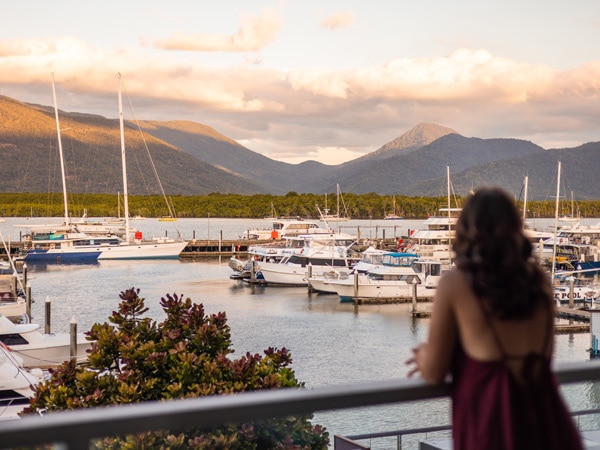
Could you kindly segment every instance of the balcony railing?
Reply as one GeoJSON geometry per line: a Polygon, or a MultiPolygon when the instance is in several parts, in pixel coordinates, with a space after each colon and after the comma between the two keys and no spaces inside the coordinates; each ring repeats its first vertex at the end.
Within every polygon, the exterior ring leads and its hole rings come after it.
{"type": "MultiPolygon", "coordinates": [[[[232,395],[204,397],[192,399],[140,403],[51,413],[43,417],[28,416],[18,420],[0,422],[0,444],[1,448],[22,447],[51,443],[60,444],[61,449],[88,449],[92,440],[104,437],[163,430],[182,430],[194,428],[204,428],[229,423],[241,423],[254,420],[352,408],[422,400],[448,396],[448,385],[431,386],[418,379],[397,379],[367,383],[319,387],[308,389],[287,389],[249,392],[232,395]]],[[[600,380],[600,359],[585,362],[565,363],[556,366],[555,372],[561,384],[600,380]]]]}

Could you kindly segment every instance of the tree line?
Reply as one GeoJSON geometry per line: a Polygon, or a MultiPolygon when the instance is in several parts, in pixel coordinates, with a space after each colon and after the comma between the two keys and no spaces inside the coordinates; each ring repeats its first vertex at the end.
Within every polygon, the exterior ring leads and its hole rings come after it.
{"type": "MultiPolygon", "coordinates": [[[[273,210],[278,217],[301,217],[307,219],[319,217],[319,209],[325,209],[325,195],[289,192],[283,196],[267,195],[248,195],[213,193],[206,195],[188,196],[174,195],[167,198],[176,217],[183,218],[215,217],[224,218],[260,218],[272,215],[273,210]]],[[[356,219],[383,219],[387,214],[394,213],[406,219],[422,219],[439,214],[439,209],[448,206],[448,197],[411,197],[399,195],[359,194],[346,193],[340,203],[340,214],[356,219]]],[[[0,217],[64,217],[64,204],[62,193],[0,193],[0,217]]],[[[113,194],[69,194],[68,205],[70,217],[123,217],[123,199],[113,194]]],[[[129,195],[130,216],[155,217],[169,216],[169,212],[164,196],[134,196],[129,195]]],[[[577,200],[575,209],[570,202],[560,202],[559,215],[574,215],[584,217],[600,217],[600,200],[577,200]]],[[[556,206],[555,200],[527,201],[527,218],[554,218],[556,206]]],[[[335,194],[330,194],[328,204],[331,213],[336,213],[337,205],[335,194]]],[[[450,207],[460,207],[465,198],[451,197],[450,207]]],[[[515,200],[519,208],[523,209],[523,201],[515,200]]]]}

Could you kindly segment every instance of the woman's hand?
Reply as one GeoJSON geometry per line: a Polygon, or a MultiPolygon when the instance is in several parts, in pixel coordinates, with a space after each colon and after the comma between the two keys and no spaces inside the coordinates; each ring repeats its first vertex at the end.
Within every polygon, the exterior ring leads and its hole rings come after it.
{"type": "Polygon", "coordinates": [[[415,365],[409,369],[407,376],[411,377],[421,372],[421,367],[426,355],[427,345],[426,343],[420,343],[418,346],[412,349],[413,356],[404,362],[407,365],[415,365]]]}

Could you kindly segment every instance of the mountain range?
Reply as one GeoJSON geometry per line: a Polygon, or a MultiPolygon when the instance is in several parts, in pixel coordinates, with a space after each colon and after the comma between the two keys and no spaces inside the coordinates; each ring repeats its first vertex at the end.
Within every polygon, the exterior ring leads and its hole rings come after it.
{"type": "MultiPolygon", "coordinates": [[[[574,148],[546,149],[526,140],[505,138],[487,139],[463,136],[455,130],[435,124],[421,123],[366,155],[339,165],[327,165],[314,161],[292,164],[273,160],[253,151],[206,125],[188,121],[126,121],[125,133],[129,193],[141,195],[160,194],[160,186],[154,174],[160,174],[160,183],[167,195],[205,195],[209,193],[266,194],[283,195],[289,192],[322,194],[336,192],[337,183],[343,192],[390,194],[414,196],[445,196],[447,191],[447,166],[449,170],[453,193],[461,196],[481,185],[499,185],[519,197],[522,193],[524,177],[528,176],[528,199],[548,200],[556,195],[558,161],[562,162],[561,193],[572,192],[576,199],[600,199],[600,183],[596,182],[600,169],[600,142],[591,142],[574,148]]],[[[55,115],[53,107],[25,103],[0,95],[0,192],[58,192],[62,190],[55,115]]],[[[122,193],[120,136],[118,120],[91,114],[59,111],[61,137],[69,193],[122,193]]]]}

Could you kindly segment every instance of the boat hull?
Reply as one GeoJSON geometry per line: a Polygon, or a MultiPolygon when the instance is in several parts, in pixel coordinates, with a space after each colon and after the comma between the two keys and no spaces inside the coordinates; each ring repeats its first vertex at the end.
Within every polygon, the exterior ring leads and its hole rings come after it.
{"type": "Polygon", "coordinates": [[[188,242],[162,242],[158,241],[156,242],[148,242],[118,245],[103,247],[97,260],[137,259],[177,259],[186,246],[188,242]]]}
{"type": "Polygon", "coordinates": [[[99,249],[72,249],[32,249],[27,251],[27,253],[23,259],[26,262],[75,262],[84,261],[89,262],[97,260],[101,253],[99,249]]]}
{"type": "MultiPolygon", "coordinates": [[[[354,279],[342,280],[330,284],[335,287],[341,302],[352,302],[356,299],[390,300],[401,301],[411,301],[413,296],[413,285],[392,281],[380,280],[376,281],[365,277],[359,277],[357,284],[354,279]]],[[[416,294],[417,300],[430,299],[434,297],[436,288],[428,288],[421,284],[418,284],[416,294]]]]}

